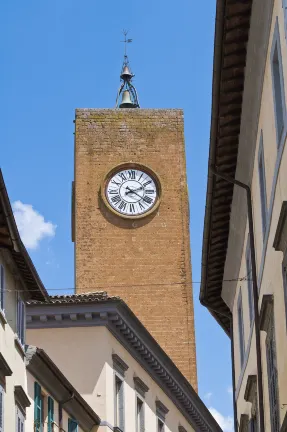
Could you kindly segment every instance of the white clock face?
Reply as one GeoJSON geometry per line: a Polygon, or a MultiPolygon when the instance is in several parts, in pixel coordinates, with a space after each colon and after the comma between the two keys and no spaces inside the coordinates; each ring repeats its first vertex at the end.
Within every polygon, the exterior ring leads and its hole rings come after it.
{"type": "Polygon", "coordinates": [[[111,207],[120,214],[132,217],[142,215],[150,211],[157,201],[158,199],[158,191],[156,183],[150,174],[139,169],[127,168],[128,169],[121,170],[114,174],[107,183],[106,188],[106,198],[111,207]]]}

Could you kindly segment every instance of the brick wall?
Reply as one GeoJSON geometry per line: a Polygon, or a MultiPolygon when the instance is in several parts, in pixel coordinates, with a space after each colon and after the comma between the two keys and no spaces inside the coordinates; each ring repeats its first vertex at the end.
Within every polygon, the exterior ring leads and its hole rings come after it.
{"type": "Polygon", "coordinates": [[[75,137],[75,226],[76,289],[78,293],[105,290],[110,294],[120,296],[129,306],[167,353],[190,382],[197,388],[193,307],[192,294],[189,234],[189,222],[182,110],[151,110],[139,109],[109,110],[77,109],[76,114],[75,137]],[[100,197],[100,186],[104,177],[116,164],[134,162],[147,165],[161,177],[162,191],[162,200],[158,210],[145,218],[137,220],[127,220],[115,215],[106,208],[100,197]]]}

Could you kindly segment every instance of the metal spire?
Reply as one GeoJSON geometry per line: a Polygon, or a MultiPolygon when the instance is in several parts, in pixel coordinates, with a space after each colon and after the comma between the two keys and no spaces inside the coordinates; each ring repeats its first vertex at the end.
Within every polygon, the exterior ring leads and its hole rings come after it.
{"type": "Polygon", "coordinates": [[[132,83],[132,79],[135,75],[131,72],[128,59],[127,52],[127,45],[132,42],[132,39],[127,38],[128,31],[124,30],[123,32],[124,36],[124,41],[120,41],[125,44],[124,53],[124,57],[123,64],[120,77],[121,83],[117,94],[116,103],[116,108],[140,108],[136,89],[132,83]],[[119,105],[119,99],[122,94],[122,101],[119,105]]]}

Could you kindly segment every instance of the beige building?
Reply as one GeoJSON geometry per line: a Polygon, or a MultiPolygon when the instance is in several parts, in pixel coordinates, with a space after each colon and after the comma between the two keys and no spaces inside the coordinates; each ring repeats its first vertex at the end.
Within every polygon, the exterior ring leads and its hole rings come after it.
{"type": "Polygon", "coordinates": [[[195,432],[206,431],[215,432],[221,430],[193,388],[175,365],[124,302],[119,297],[110,297],[104,292],[81,294],[51,297],[48,302],[30,301],[27,310],[27,335],[28,343],[44,349],[53,361],[101,419],[99,430],[105,432],[112,431],[163,432],[195,432]]]}
{"type": "Polygon", "coordinates": [[[25,360],[25,303],[29,300],[45,301],[49,296],[42,284],[22,242],[20,239],[7,193],[1,171],[0,172],[0,432],[21,431],[18,427],[18,422],[23,422],[25,409],[29,404],[27,393],[27,380],[25,360]]]}
{"type": "Polygon", "coordinates": [[[241,2],[218,0],[215,37],[211,134],[206,208],[203,240],[201,300],[232,340],[234,359],[233,379],[236,429],[257,431],[262,417],[260,431],[275,432],[287,430],[287,339],[286,335],[287,299],[286,269],[287,225],[286,213],[287,193],[287,151],[285,147],[287,127],[286,105],[287,75],[287,4],[285,0],[252,0],[241,2]],[[248,223],[247,198],[248,186],[251,190],[254,237],[248,223]],[[234,185],[233,178],[244,184],[234,185]],[[253,251],[255,260],[253,265],[252,261],[253,251]]]}

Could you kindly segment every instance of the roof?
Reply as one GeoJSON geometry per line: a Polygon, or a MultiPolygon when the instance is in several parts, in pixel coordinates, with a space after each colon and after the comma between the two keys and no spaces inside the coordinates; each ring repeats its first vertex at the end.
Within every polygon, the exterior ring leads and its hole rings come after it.
{"type": "Polygon", "coordinates": [[[13,260],[20,274],[29,298],[42,301],[48,298],[48,294],[37,272],[25,247],[20,237],[14,217],[1,169],[0,170],[0,248],[1,248],[10,252],[13,260]]]}
{"type": "Polygon", "coordinates": [[[194,389],[184,376],[123,300],[118,297],[109,297],[105,291],[85,294],[76,294],[69,296],[57,296],[51,297],[49,302],[30,302],[27,307],[27,329],[40,328],[51,329],[69,327],[106,326],[113,335],[148,373],[152,378],[163,390],[187,419],[196,431],[220,432],[221,429],[194,389]]]}
{"type": "Polygon", "coordinates": [[[252,0],[246,0],[242,2],[234,2],[234,0],[217,0],[215,34],[212,98],[212,110],[207,191],[203,239],[202,262],[202,271],[200,293],[200,302],[206,306],[228,335],[230,331],[230,321],[231,315],[228,307],[221,296],[230,227],[231,208],[233,196],[233,185],[213,175],[212,167],[216,167],[222,173],[235,179],[238,152],[242,104],[244,85],[244,79],[252,4],[252,0]]]}
{"type": "MultiPolygon", "coordinates": [[[[49,296],[45,302],[46,305],[61,304],[71,303],[72,304],[76,303],[80,304],[87,303],[104,302],[110,300],[120,300],[120,297],[114,296],[109,296],[106,291],[97,291],[99,292],[94,292],[79,294],[75,294],[59,295],[49,296]]],[[[36,300],[31,300],[26,303],[30,305],[40,304],[43,302],[36,300]]]]}
{"type": "Polygon", "coordinates": [[[90,431],[94,425],[99,425],[101,421],[99,417],[68,380],[51,359],[44,350],[34,346],[26,345],[26,365],[28,370],[50,394],[55,399],[59,402],[65,401],[64,410],[78,421],[81,427],[86,431],[90,431]]]}

